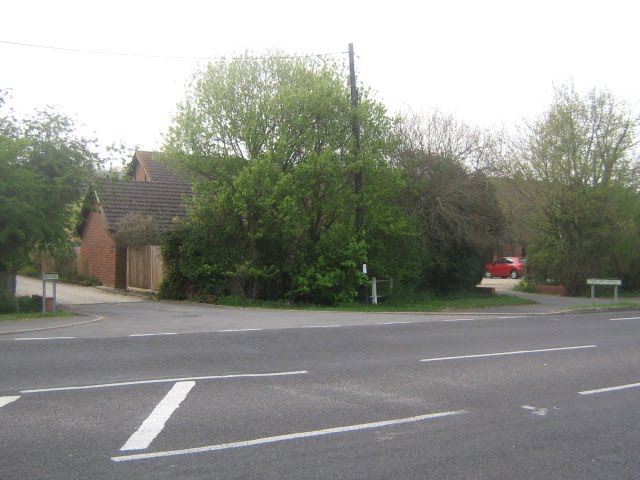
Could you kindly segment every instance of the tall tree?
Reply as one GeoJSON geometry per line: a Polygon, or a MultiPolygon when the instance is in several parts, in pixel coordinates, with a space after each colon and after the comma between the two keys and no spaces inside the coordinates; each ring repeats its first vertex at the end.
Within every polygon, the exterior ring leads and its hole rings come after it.
{"type": "Polygon", "coordinates": [[[521,191],[526,192],[531,206],[530,217],[536,235],[529,247],[532,271],[542,279],[551,278],[565,284],[573,294],[585,289],[585,279],[592,275],[620,275],[615,270],[615,258],[622,253],[617,249],[622,243],[629,247],[625,232],[634,232],[637,240],[637,228],[629,226],[635,223],[635,204],[640,182],[636,150],[638,119],[627,105],[619,101],[609,92],[593,90],[584,96],[579,95],[571,84],[556,88],[554,102],[543,117],[528,125],[518,143],[512,164],[515,176],[527,184],[521,191]]]}
{"type": "Polygon", "coordinates": [[[490,136],[447,115],[437,112],[430,115],[407,114],[399,124],[399,135],[402,141],[393,162],[403,178],[404,185],[398,197],[415,230],[413,252],[419,285],[435,291],[448,291],[464,287],[472,287],[481,279],[484,265],[492,253],[503,227],[503,218],[496,199],[494,188],[484,171],[493,162],[494,146],[490,136]]]}
{"type": "MultiPolygon", "coordinates": [[[[351,106],[344,67],[326,59],[284,57],[274,54],[258,59],[248,57],[212,64],[196,74],[167,137],[167,152],[194,176],[197,192],[192,211],[193,226],[210,231],[216,225],[216,248],[234,249],[234,266],[220,276],[219,260],[211,260],[212,272],[217,272],[216,282],[226,284],[225,289],[256,297],[288,295],[293,298],[333,302],[352,296],[361,279],[357,273],[357,265],[366,261],[366,249],[355,236],[353,177],[357,167],[376,178],[375,170],[388,168],[384,158],[390,123],[381,105],[370,99],[365,89],[358,113],[363,130],[361,165],[355,165],[351,106]]],[[[377,195],[376,189],[368,189],[371,197],[377,195]]]]}
{"type": "MultiPolygon", "coordinates": [[[[4,279],[1,295],[12,297],[15,293],[15,272],[27,262],[34,248],[48,249],[67,241],[75,222],[74,209],[83,198],[97,162],[97,156],[89,150],[89,142],[77,136],[73,122],[67,117],[49,109],[23,121],[18,121],[8,111],[0,114],[0,274],[4,279]]],[[[4,105],[4,95],[0,95],[0,108],[4,105]]]]}

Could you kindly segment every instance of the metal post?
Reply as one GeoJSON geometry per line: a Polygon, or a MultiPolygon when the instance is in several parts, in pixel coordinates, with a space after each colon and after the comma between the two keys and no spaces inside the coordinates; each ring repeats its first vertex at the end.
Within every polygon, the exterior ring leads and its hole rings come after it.
{"type": "Polygon", "coordinates": [[[56,296],[56,289],[57,283],[54,279],[53,284],[53,306],[52,311],[55,312],[56,312],[56,305],[57,301],[56,296]]]}
{"type": "Polygon", "coordinates": [[[43,279],[43,285],[42,304],[42,314],[45,314],[46,312],[46,280],[43,279]]]}
{"type": "Polygon", "coordinates": [[[614,290],[614,301],[617,302],[618,302],[618,287],[619,286],[615,285],[614,290]]]}
{"type": "Polygon", "coordinates": [[[595,298],[595,285],[591,285],[591,300],[594,300],[595,298]]]}
{"type": "Polygon", "coordinates": [[[372,304],[377,305],[378,302],[377,301],[378,298],[377,293],[377,282],[376,277],[372,277],[372,294],[371,296],[372,300],[372,304]]]}

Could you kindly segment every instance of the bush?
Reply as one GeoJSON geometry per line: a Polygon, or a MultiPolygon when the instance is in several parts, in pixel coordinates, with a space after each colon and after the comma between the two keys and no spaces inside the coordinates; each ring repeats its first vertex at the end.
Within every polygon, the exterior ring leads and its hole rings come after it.
{"type": "Polygon", "coordinates": [[[517,291],[529,293],[535,293],[536,291],[537,283],[528,277],[524,277],[513,289],[517,291]]]}
{"type": "Polygon", "coordinates": [[[14,313],[37,312],[41,311],[41,297],[37,296],[22,296],[0,301],[0,314],[14,313]]]}

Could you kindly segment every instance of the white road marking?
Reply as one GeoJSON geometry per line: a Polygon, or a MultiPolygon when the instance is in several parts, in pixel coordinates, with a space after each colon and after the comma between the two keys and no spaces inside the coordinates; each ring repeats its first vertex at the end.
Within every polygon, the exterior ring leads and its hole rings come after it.
{"type": "Polygon", "coordinates": [[[177,333],[171,332],[164,332],[160,333],[155,333],[137,334],[133,334],[127,335],[130,337],[140,337],[159,336],[166,336],[177,335],[177,333]]]}
{"type": "Polygon", "coordinates": [[[470,318],[460,318],[458,319],[446,319],[442,321],[447,322],[452,322],[469,321],[473,321],[478,319],[470,318]]]}
{"type": "Polygon", "coordinates": [[[343,327],[343,325],[311,325],[309,326],[302,326],[299,328],[306,328],[310,329],[317,328],[336,328],[343,327]]]}
{"type": "Polygon", "coordinates": [[[579,346],[563,347],[542,349],[505,352],[482,354],[458,356],[444,357],[421,359],[420,362],[429,362],[464,359],[478,358],[513,355],[535,353],[572,350],[592,348],[596,348],[598,345],[585,345],[583,346],[579,346]]]}
{"type": "Polygon", "coordinates": [[[640,320],[640,317],[629,317],[625,318],[616,318],[608,319],[611,321],[621,321],[636,320],[640,320]]]}
{"type": "Polygon", "coordinates": [[[15,401],[21,397],[19,396],[6,396],[4,397],[0,397],[0,408],[9,404],[15,401]]]}
{"type": "Polygon", "coordinates": [[[308,371],[296,371],[268,373],[237,374],[206,376],[180,378],[158,379],[126,382],[77,386],[48,388],[25,390],[21,391],[22,394],[41,393],[64,391],[85,390],[103,388],[138,385],[165,383],[172,383],[184,381],[211,380],[217,380],[243,378],[251,378],[274,377],[300,375],[308,373],[308,371]]]}
{"type": "Polygon", "coordinates": [[[514,319],[527,318],[527,315],[513,315],[509,316],[499,316],[498,319],[514,319]]]}
{"type": "Polygon", "coordinates": [[[243,329],[234,329],[218,330],[218,333],[239,332],[254,331],[261,331],[264,329],[260,328],[245,328],[243,329]]]}
{"type": "Polygon", "coordinates": [[[195,384],[195,381],[177,382],[146,419],[137,431],[130,437],[119,451],[143,450],[147,448],[160,433],[175,410],[179,407],[195,384]]]}
{"type": "Polygon", "coordinates": [[[23,341],[42,340],[54,340],[69,339],[73,339],[77,337],[19,337],[21,338],[16,338],[13,340],[18,341],[23,341]]]}
{"type": "Polygon", "coordinates": [[[442,412],[398,419],[340,427],[275,436],[243,441],[214,445],[178,450],[146,453],[112,457],[112,461],[119,462],[176,456],[216,451],[267,444],[313,437],[357,431],[361,430],[381,428],[402,424],[419,422],[426,420],[439,418],[467,413],[465,410],[442,412]]]}
{"type": "Polygon", "coordinates": [[[634,384],[630,384],[617,386],[598,389],[578,392],[581,395],[589,395],[609,392],[628,389],[640,387],[640,383],[636,383],[634,384]]]}
{"type": "Polygon", "coordinates": [[[406,324],[411,324],[415,322],[409,321],[395,321],[393,322],[384,322],[377,324],[380,325],[389,325],[406,324]]]}
{"type": "Polygon", "coordinates": [[[528,406],[529,405],[524,405],[520,408],[527,410],[529,410],[532,414],[540,416],[544,416],[548,413],[548,409],[547,408],[528,406]]]}

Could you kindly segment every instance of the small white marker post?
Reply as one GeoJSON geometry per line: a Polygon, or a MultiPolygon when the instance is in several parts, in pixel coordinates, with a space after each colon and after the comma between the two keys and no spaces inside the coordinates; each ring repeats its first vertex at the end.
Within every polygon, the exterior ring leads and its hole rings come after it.
{"type": "Polygon", "coordinates": [[[43,288],[42,301],[42,314],[46,313],[46,282],[50,280],[53,284],[53,302],[52,311],[55,312],[56,310],[56,283],[59,279],[59,273],[42,273],[43,288]]]}

